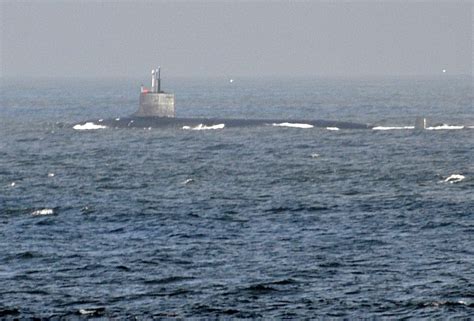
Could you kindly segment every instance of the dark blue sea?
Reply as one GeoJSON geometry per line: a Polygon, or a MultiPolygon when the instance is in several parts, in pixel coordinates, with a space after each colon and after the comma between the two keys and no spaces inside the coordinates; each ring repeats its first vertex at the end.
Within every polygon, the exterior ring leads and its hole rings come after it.
{"type": "Polygon", "coordinates": [[[0,104],[0,318],[80,318],[97,317],[107,319],[185,318],[312,319],[319,318],[462,319],[474,316],[474,132],[473,81],[471,77],[435,77],[344,79],[237,79],[164,79],[163,87],[175,93],[178,117],[325,119],[375,124],[380,130],[337,130],[267,126],[194,130],[179,128],[111,128],[77,130],[72,127],[85,120],[128,116],[138,108],[139,85],[147,79],[2,79],[0,104]],[[429,130],[411,130],[416,116],[427,117],[429,130]]]}

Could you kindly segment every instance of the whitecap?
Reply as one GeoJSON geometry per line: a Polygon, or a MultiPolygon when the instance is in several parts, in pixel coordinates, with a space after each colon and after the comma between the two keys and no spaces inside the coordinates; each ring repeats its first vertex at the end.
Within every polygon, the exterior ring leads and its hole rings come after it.
{"type": "Polygon", "coordinates": [[[314,126],[310,124],[298,123],[293,123],[285,122],[283,123],[274,123],[271,125],[278,127],[282,127],[299,128],[305,129],[309,128],[313,128],[314,126]]]}
{"type": "Polygon", "coordinates": [[[99,119],[98,122],[103,122],[103,119],[99,119]]]}
{"type": "Polygon", "coordinates": [[[452,174],[444,180],[445,182],[454,183],[460,182],[465,179],[465,176],[460,174],[452,174]]]}
{"type": "Polygon", "coordinates": [[[194,179],[188,178],[190,179],[186,179],[183,183],[185,185],[189,184],[194,182],[194,179]]]}
{"type": "Polygon", "coordinates": [[[87,315],[96,313],[96,311],[95,310],[79,309],[79,314],[83,315],[87,315]]]}
{"type": "Polygon", "coordinates": [[[101,316],[104,314],[105,310],[105,308],[100,307],[98,308],[87,308],[79,309],[78,312],[81,316],[82,315],[89,317],[94,317],[101,316]]]}
{"type": "Polygon", "coordinates": [[[225,124],[219,124],[207,126],[207,125],[200,124],[194,127],[188,126],[183,126],[182,129],[187,130],[204,130],[219,129],[223,129],[225,126],[225,124]]]}
{"type": "Polygon", "coordinates": [[[375,126],[377,127],[373,127],[372,130],[398,130],[409,129],[413,129],[416,127],[412,126],[375,126]]]}
{"type": "Polygon", "coordinates": [[[320,155],[317,153],[312,153],[311,156],[313,158],[318,158],[320,155]]]}
{"type": "Polygon", "coordinates": [[[45,208],[46,209],[37,210],[31,213],[31,214],[35,216],[50,215],[54,214],[54,210],[53,209],[45,208]]]}
{"type": "Polygon", "coordinates": [[[462,129],[465,127],[461,125],[451,125],[443,124],[443,125],[431,127],[427,127],[426,130],[441,130],[458,129],[462,129]]]}
{"type": "Polygon", "coordinates": [[[108,127],[102,125],[98,125],[92,122],[87,122],[87,123],[80,125],[82,124],[76,124],[73,128],[73,129],[78,130],[88,130],[103,129],[108,127]]]}
{"type": "Polygon", "coordinates": [[[341,130],[337,127],[328,127],[325,129],[333,131],[336,131],[341,130]]]}

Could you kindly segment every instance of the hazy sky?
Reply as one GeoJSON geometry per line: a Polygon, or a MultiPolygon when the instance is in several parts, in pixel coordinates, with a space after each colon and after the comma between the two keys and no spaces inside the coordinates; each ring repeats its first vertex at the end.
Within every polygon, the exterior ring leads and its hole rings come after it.
{"type": "Polygon", "coordinates": [[[26,2],[0,0],[0,17],[1,75],[10,77],[39,76],[71,76],[92,77],[115,76],[142,76],[157,64],[161,65],[166,75],[176,76],[317,76],[402,75],[421,75],[440,74],[445,68],[449,74],[468,74],[472,73],[473,2],[419,1],[360,2],[356,1],[296,2],[292,1],[226,2],[181,1],[141,2],[107,1],[48,1],[26,2]]]}

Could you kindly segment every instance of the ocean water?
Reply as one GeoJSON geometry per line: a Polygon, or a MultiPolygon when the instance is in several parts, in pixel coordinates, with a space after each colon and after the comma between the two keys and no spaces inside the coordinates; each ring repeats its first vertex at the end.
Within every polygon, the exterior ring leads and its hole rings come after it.
{"type": "Polygon", "coordinates": [[[472,78],[447,76],[436,78],[333,79],[237,79],[232,83],[225,79],[169,79],[163,85],[175,92],[178,117],[199,117],[328,119],[369,123],[387,130],[336,130],[264,126],[252,128],[217,128],[208,130],[115,128],[76,131],[73,126],[88,119],[124,117],[136,110],[141,79],[53,79],[1,80],[0,110],[0,318],[59,318],[63,317],[146,318],[306,318],[331,317],[358,318],[462,318],[474,315],[474,129],[472,78]],[[433,130],[411,131],[416,116],[425,116],[433,130]]]}

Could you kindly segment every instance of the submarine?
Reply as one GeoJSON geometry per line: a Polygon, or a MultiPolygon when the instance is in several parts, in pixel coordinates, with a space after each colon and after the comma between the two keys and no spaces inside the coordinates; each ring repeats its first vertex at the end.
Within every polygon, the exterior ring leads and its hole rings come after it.
{"type": "MultiPolygon", "coordinates": [[[[113,119],[101,119],[91,120],[77,124],[74,128],[82,128],[89,125],[95,128],[104,128],[108,127],[117,128],[129,127],[140,128],[161,128],[172,127],[186,129],[216,129],[232,127],[280,126],[284,127],[307,128],[325,128],[329,130],[350,129],[376,129],[379,127],[367,124],[342,121],[323,120],[319,119],[314,120],[300,119],[260,119],[226,118],[186,118],[176,117],[175,106],[175,98],[174,93],[166,92],[161,89],[161,67],[151,70],[151,85],[150,89],[146,88],[142,85],[140,89],[139,102],[139,107],[137,111],[128,117],[121,117],[113,119]]],[[[412,128],[417,129],[426,129],[426,119],[419,117],[412,128]]]]}

